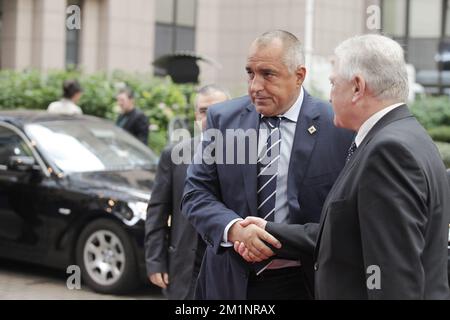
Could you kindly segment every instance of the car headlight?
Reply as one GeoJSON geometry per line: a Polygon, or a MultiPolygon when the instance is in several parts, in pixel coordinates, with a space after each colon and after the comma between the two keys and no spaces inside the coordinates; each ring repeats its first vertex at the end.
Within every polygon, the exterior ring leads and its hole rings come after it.
{"type": "Polygon", "coordinates": [[[133,211],[134,217],[141,219],[145,221],[146,219],[147,212],[147,208],[148,204],[145,202],[138,201],[136,202],[128,202],[128,204],[129,208],[133,211]]]}

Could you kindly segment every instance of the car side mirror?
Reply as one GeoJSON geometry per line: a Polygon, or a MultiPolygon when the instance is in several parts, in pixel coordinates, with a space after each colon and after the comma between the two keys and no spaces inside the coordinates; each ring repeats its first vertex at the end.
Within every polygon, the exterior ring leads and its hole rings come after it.
{"type": "Polygon", "coordinates": [[[35,167],[35,160],[33,157],[27,156],[12,156],[9,158],[8,165],[8,169],[15,171],[19,171],[23,172],[32,171],[35,167]]]}

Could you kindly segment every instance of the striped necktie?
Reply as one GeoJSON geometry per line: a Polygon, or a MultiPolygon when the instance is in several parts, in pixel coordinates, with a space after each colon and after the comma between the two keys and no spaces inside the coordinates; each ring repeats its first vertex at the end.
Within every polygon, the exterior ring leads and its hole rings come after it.
{"type": "MultiPolygon", "coordinates": [[[[278,170],[278,165],[280,157],[281,137],[279,127],[281,118],[277,117],[263,117],[262,119],[266,124],[269,130],[266,143],[258,157],[258,175],[257,180],[258,216],[268,221],[274,221],[276,198],[276,193],[278,170]]],[[[264,271],[266,267],[270,264],[273,259],[263,261],[252,264],[257,275],[264,271]]]]}
{"type": "Polygon", "coordinates": [[[258,216],[269,221],[274,221],[275,204],[276,196],[276,190],[278,170],[278,165],[280,157],[280,151],[281,139],[279,127],[281,118],[277,117],[263,117],[262,119],[266,124],[269,130],[265,147],[262,150],[258,158],[258,176],[257,180],[258,216]]]}
{"type": "Polygon", "coordinates": [[[356,145],[355,141],[353,141],[348,151],[347,158],[346,157],[346,162],[349,162],[352,156],[356,150],[357,149],[357,145],[356,145]]]}

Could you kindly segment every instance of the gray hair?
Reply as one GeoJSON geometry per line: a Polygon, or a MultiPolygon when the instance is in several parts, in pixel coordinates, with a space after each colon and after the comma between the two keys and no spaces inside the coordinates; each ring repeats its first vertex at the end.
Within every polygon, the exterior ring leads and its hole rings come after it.
{"type": "Polygon", "coordinates": [[[348,80],[350,80],[357,75],[362,76],[365,80],[369,89],[371,89],[376,97],[381,100],[395,100],[406,101],[408,97],[409,87],[408,78],[403,50],[399,44],[390,38],[380,35],[372,34],[368,34],[350,38],[341,43],[335,50],[338,74],[348,80]]]}
{"type": "Polygon", "coordinates": [[[229,92],[225,89],[217,85],[213,84],[203,86],[196,91],[195,106],[197,106],[198,96],[208,96],[212,95],[216,93],[221,93],[225,95],[227,99],[231,99],[229,92]]]}
{"type": "Polygon", "coordinates": [[[282,30],[272,30],[274,31],[269,31],[256,38],[254,42],[257,46],[265,47],[272,43],[276,39],[281,40],[284,50],[283,63],[288,69],[290,73],[294,73],[300,65],[304,65],[305,61],[303,47],[301,43],[296,36],[289,32],[282,30]]]}
{"type": "Polygon", "coordinates": [[[125,88],[121,88],[118,92],[116,96],[116,97],[122,94],[124,94],[130,99],[134,99],[135,95],[134,91],[131,88],[127,87],[123,87],[125,88]]]}

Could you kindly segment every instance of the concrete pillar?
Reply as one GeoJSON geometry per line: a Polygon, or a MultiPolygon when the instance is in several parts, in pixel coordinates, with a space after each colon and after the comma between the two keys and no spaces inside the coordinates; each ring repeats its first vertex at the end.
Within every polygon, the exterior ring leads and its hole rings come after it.
{"type": "Polygon", "coordinates": [[[33,0],[16,0],[12,1],[3,1],[2,36],[1,56],[2,66],[3,69],[13,69],[20,70],[29,67],[31,61],[32,43],[33,0]]]}
{"type": "Polygon", "coordinates": [[[8,1],[3,1],[2,42],[1,52],[2,68],[9,69],[22,70],[30,67],[42,70],[59,69],[65,67],[66,2],[59,0],[10,0],[8,1]]]}
{"type": "Polygon", "coordinates": [[[41,70],[60,69],[65,67],[65,52],[66,18],[66,2],[59,0],[34,0],[33,16],[32,49],[31,62],[31,66],[41,70]]]}
{"type": "Polygon", "coordinates": [[[153,0],[134,0],[132,5],[122,0],[103,0],[100,2],[99,37],[98,41],[99,43],[98,67],[103,70],[110,71],[117,69],[128,71],[150,71],[153,58],[154,28],[154,11],[155,5],[153,0]]]}
{"type": "Polygon", "coordinates": [[[86,73],[90,73],[94,72],[99,68],[99,55],[100,45],[99,38],[106,36],[100,32],[100,16],[102,5],[100,0],[90,0],[88,1],[84,1],[81,16],[81,26],[80,49],[80,65],[86,73]]]}

